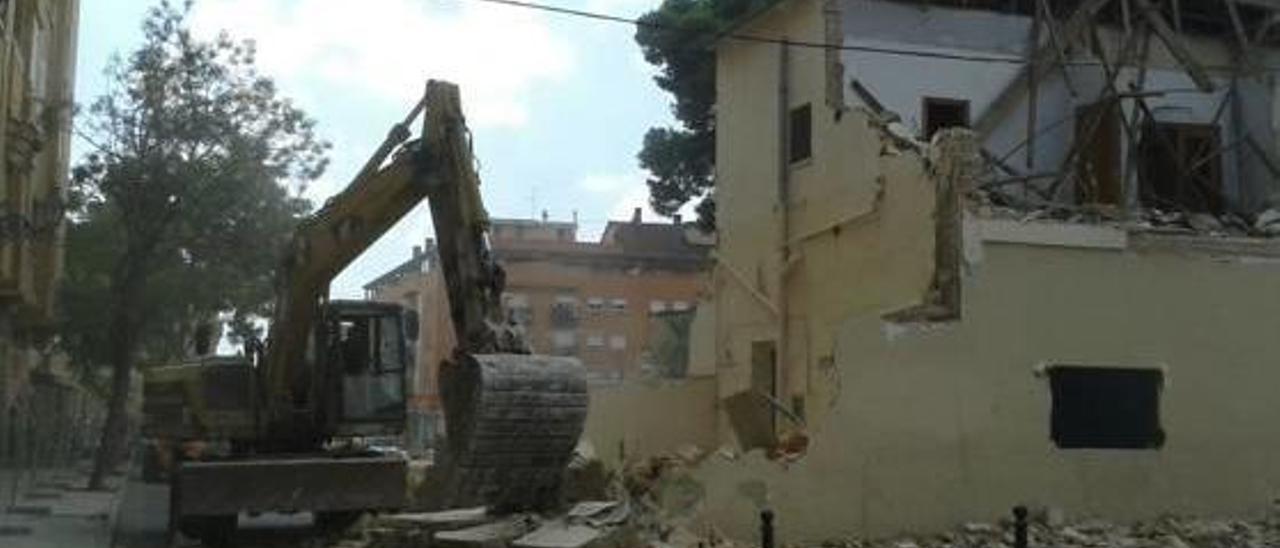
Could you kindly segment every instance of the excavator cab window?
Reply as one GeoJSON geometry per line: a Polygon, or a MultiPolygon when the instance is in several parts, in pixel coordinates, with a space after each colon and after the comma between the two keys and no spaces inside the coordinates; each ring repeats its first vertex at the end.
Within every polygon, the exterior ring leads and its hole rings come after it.
{"type": "Polygon", "coordinates": [[[360,375],[367,371],[370,355],[368,322],[352,319],[340,321],[338,330],[339,338],[339,350],[345,374],[350,375],[360,375]]]}
{"type": "Polygon", "coordinates": [[[399,314],[343,316],[338,322],[337,355],[341,361],[342,381],[342,413],[344,419],[358,421],[377,421],[402,417],[404,402],[405,338],[399,314]]]}

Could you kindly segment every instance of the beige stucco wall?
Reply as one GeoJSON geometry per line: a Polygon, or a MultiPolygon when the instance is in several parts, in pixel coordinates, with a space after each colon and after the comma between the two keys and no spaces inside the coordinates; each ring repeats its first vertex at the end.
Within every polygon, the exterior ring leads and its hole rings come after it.
{"type": "MultiPolygon", "coordinates": [[[[716,350],[721,399],[750,389],[752,342],[779,339],[783,323],[771,307],[788,312],[786,355],[779,358],[778,399],[788,403],[800,395],[810,421],[820,423],[834,341],[831,328],[852,309],[886,310],[914,304],[929,286],[934,235],[921,221],[931,215],[935,198],[918,153],[897,148],[872,126],[864,110],[834,109],[826,101],[828,71],[822,49],[790,48],[788,58],[788,108],[809,103],[813,113],[813,158],[787,168],[790,198],[786,232],[791,254],[786,270],[781,265],[783,214],[779,205],[779,78],[782,62],[781,45],[725,41],[718,46],[717,189],[719,240],[715,277],[716,350]],[[748,286],[773,303],[764,305],[748,286]]],[[[822,3],[818,0],[794,0],[777,4],[741,32],[803,40],[819,40],[823,31],[822,3]]]]}
{"type": "Polygon", "coordinates": [[[716,448],[715,419],[715,379],[705,377],[670,381],[631,381],[615,386],[594,386],[590,393],[589,413],[583,438],[593,445],[598,456],[609,465],[615,465],[624,459],[632,461],[695,446],[705,453],[716,448]]]}
{"type": "Polygon", "coordinates": [[[784,542],[854,532],[885,534],[906,528],[934,529],[974,519],[992,519],[1020,502],[1060,507],[1072,515],[1100,514],[1115,519],[1143,517],[1169,511],[1216,514],[1262,512],[1280,489],[1280,431],[1275,427],[1280,401],[1274,395],[1280,346],[1272,319],[1280,315],[1280,265],[1273,261],[1220,260],[1165,251],[1064,248],[988,243],[966,282],[963,321],[910,328],[891,328],[874,313],[852,315],[836,330],[836,370],[828,382],[836,396],[827,425],[812,432],[810,452],[789,470],[756,455],[738,463],[714,460],[699,472],[708,490],[706,505],[715,519],[738,534],[751,535],[755,502],[742,496],[744,484],[763,481],[778,512],[784,542]],[[1160,411],[1168,443],[1160,450],[1056,450],[1049,439],[1049,397],[1046,379],[1035,372],[1044,363],[1162,367],[1166,371],[1160,411]]]}
{"type": "MultiPolygon", "coordinates": [[[[759,505],[775,508],[782,543],[854,534],[884,535],[906,529],[927,531],[1005,515],[1015,503],[1044,504],[1064,509],[1070,516],[1098,515],[1121,520],[1172,511],[1211,514],[1261,513],[1280,490],[1280,399],[1274,397],[1280,348],[1274,318],[1280,317],[1280,262],[1233,250],[1210,255],[1183,241],[1157,246],[1136,243],[1170,239],[1096,226],[1003,223],[988,233],[978,229],[990,223],[970,217],[967,225],[961,319],[950,323],[886,324],[882,315],[923,303],[934,275],[936,178],[914,147],[894,145],[860,108],[837,113],[824,103],[826,73],[821,50],[791,49],[788,105],[813,105],[813,159],[789,168],[788,238],[791,258],[782,268],[782,208],[779,204],[779,45],[725,41],[718,44],[717,189],[720,229],[714,288],[717,393],[721,401],[750,388],[752,341],[780,338],[781,321],[771,309],[787,309],[786,353],[779,359],[782,402],[803,396],[810,447],[796,463],[772,462],[757,451],[732,461],[715,454],[691,472],[704,486],[703,514],[732,537],[755,538],[759,505]],[[1057,450],[1049,439],[1049,387],[1036,368],[1053,363],[1162,368],[1165,372],[1160,418],[1169,440],[1160,450],[1057,450]]],[[[762,15],[740,32],[812,40],[821,36],[821,1],[788,0],[762,15]]],[[[735,441],[722,416],[717,433],[727,444],[735,441]]]]}

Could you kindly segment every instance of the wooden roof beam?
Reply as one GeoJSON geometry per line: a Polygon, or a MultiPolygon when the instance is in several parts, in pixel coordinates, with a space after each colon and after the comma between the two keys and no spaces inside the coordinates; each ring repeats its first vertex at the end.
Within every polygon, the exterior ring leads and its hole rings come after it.
{"type": "MultiPolygon", "coordinates": [[[[1023,65],[1018,73],[981,114],[972,126],[980,136],[986,136],[992,131],[1005,112],[1014,106],[1027,87],[1027,82],[1033,78],[1040,80],[1056,65],[1048,58],[1057,54],[1057,48],[1052,39],[1043,44],[1031,44],[1032,52],[1027,63],[1023,65]]],[[[1109,0],[1083,0],[1063,24],[1061,36],[1067,42],[1073,36],[1078,36],[1090,22],[1095,14],[1111,2],[1109,0]]]]}
{"type": "Polygon", "coordinates": [[[1172,28],[1158,9],[1148,0],[1133,0],[1152,29],[1165,45],[1170,52],[1188,74],[1198,89],[1204,92],[1210,92],[1214,90],[1214,85],[1206,70],[1196,59],[1178,33],[1172,28]]]}
{"type": "Polygon", "coordinates": [[[1276,11],[1280,11],[1280,0],[1235,0],[1239,4],[1262,8],[1276,11]]]}

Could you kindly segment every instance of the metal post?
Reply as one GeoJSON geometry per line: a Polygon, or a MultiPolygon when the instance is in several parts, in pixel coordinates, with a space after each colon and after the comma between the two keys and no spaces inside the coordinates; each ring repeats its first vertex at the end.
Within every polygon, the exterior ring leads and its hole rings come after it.
{"type": "Polygon", "coordinates": [[[774,512],[770,509],[765,509],[760,512],[761,528],[761,548],[774,548],[774,512]]]}
{"type": "Polygon", "coordinates": [[[1022,505],[1014,506],[1012,511],[1014,518],[1014,548],[1028,548],[1028,534],[1027,523],[1028,511],[1026,507],[1022,505]]]}
{"type": "Polygon", "coordinates": [[[21,467],[18,458],[18,419],[17,406],[13,405],[9,409],[7,414],[8,418],[6,437],[8,441],[6,449],[7,453],[6,457],[10,482],[9,499],[6,510],[12,509],[16,505],[21,467]]]}

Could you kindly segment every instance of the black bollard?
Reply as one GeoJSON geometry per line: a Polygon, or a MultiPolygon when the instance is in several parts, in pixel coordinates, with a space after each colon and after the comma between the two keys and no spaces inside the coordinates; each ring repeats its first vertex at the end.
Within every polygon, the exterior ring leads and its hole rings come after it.
{"type": "Polygon", "coordinates": [[[1014,506],[1012,511],[1014,518],[1014,548],[1028,548],[1028,532],[1027,523],[1028,511],[1026,507],[1022,505],[1014,506]]]}
{"type": "Polygon", "coordinates": [[[774,524],[773,526],[774,515],[773,511],[769,509],[765,509],[760,512],[761,528],[761,548],[774,548],[774,524]]]}

